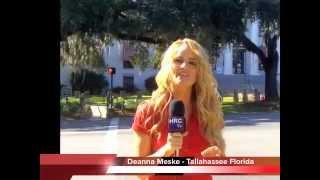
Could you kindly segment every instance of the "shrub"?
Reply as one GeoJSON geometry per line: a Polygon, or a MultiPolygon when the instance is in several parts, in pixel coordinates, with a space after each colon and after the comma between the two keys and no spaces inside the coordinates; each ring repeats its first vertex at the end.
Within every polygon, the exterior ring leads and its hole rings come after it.
{"type": "Polygon", "coordinates": [[[127,91],[125,92],[134,93],[140,91],[136,86],[131,87],[133,88],[128,88],[124,89],[127,91]]]}
{"type": "Polygon", "coordinates": [[[69,102],[71,103],[64,104],[62,107],[62,113],[75,113],[80,112],[81,107],[80,104],[81,103],[73,102],[69,102]]]}
{"type": "Polygon", "coordinates": [[[155,76],[152,76],[148,78],[145,80],[145,86],[148,91],[153,91],[157,89],[157,85],[155,80],[155,76]]]}
{"type": "Polygon", "coordinates": [[[82,70],[79,72],[73,72],[71,75],[71,80],[72,88],[74,91],[78,91],[82,92],[89,91],[91,95],[92,94],[100,94],[103,88],[104,88],[108,85],[103,74],[99,74],[92,71],[86,70],[82,70]]]}
{"type": "Polygon", "coordinates": [[[118,86],[118,87],[113,88],[112,91],[112,92],[116,93],[120,93],[120,91],[126,91],[126,88],[118,86]]]}

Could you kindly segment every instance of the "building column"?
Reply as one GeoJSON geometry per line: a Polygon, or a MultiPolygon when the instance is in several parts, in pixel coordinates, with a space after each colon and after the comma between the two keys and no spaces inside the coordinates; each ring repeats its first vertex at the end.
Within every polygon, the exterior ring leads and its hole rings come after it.
{"type": "Polygon", "coordinates": [[[280,74],[280,58],[281,60],[280,55],[280,37],[277,41],[277,49],[279,57],[278,62],[278,68],[277,73],[280,74]]]}
{"type": "Polygon", "coordinates": [[[224,69],[223,60],[223,54],[221,54],[217,59],[216,64],[216,68],[215,72],[218,74],[223,74],[224,69]]]}
{"type": "MultiPolygon", "coordinates": [[[[252,42],[258,46],[261,44],[261,39],[259,37],[259,22],[257,21],[252,22],[254,23],[250,23],[249,28],[248,36],[252,42]]],[[[259,60],[256,54],[249,52],[249,58],[248,60],[249,70],[248,74],[253,75],[259,75],[259,60]]]]}
{"type": "Polygon", "coordinates": [[[252,57],[251,59],[252,53],[248,51],[246,51],[245,54],[245,73],[247,74],[251,74],[250,70],[251,72],[251,63],[252,65],[251,61],[252,57]]]}
{"type": "Polygon", "coordinates": [[[281,57],[280,59],[280,37],[277,41],[277,49],[279,57],[278,62],[277,76],[278,90],[278,94],[280,97],[280,63],[281,65],[280,61],[281,57]]]}
{"type": "Polygon", "coordinates": [[[253,75],[259,75],[259,69],[258,71],[259,65],[259,60],[256,54],[250,52],[249,66],[250,68],[248,69],[250,69],[248,74],[253,75]]]}
{"type": "Polygon", "coordinates": [[[232,44],[228,44],[224,49],[223,54],[223,63],[224,61],[223,71],[225,75],[232,75],[233,73],[233,53],[232,44]]]}

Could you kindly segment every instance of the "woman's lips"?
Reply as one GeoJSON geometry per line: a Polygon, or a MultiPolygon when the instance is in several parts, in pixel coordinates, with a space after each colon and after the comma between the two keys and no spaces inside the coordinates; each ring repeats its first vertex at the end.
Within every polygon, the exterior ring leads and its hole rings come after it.
{"type": "Polygon", "coordinates": [[[186,73],[179,73],[178,76],[185,78],[189,77],[190,76],[186,73]]]}

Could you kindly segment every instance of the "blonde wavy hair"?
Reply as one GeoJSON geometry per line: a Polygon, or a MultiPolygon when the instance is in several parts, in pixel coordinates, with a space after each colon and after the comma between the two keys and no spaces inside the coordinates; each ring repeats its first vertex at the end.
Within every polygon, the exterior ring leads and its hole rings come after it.
{"type": "MultiPolygon", "coordinates": [[[[161,119],[154,123],[152,128],[150,130],[151,134],[159,134],[159,130],[164,124],[168,117],[168,106],[173,97],[172,81],[173,73],[171,65],[178,48],[185,43],[199,60],[197,67],[197,80],[192,88],[192,99],[200,125],[200,129],[203,134],[211,145],[216,144],[225,154],[225,143],[222,134],[222,130],[224,126],[224,120],[219,99],[219,94],[216,80],[213,75],[209,61],[209,57],[204,49],[200,44],[193,40],[188,38],[177,40],[170,45],[164,53],[161,60],[161,67],[155,79],[158,87],[155,91],[153,91],[151,99],[145,102],[149,104],[153,108],[153,112],[159,113],[161,119]]],[[[148,120],[145,123],[155,118],[145,118],[148,120]]]]}

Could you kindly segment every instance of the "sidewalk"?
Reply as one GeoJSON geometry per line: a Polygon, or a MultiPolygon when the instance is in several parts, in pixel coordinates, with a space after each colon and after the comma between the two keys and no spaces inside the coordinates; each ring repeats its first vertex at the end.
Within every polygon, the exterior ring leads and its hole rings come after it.
{"type": "Polygon", "coordinates": [[[130,129],[132,123],[133,117],[119,118],[117,117],[106,120],[87,119],[79,120],[61,120],[60,123],[61,132],[71,132],[69,131],[77,132],[81,132],[100,131],[104,131],[116,129],[130,129]]]}
{"type": "MultiPolygon", "coordinates": [[[[114,153],[120,156],[129,156],[132,142],[132,133],[131,129],[132,118],[124,118],[122,119],[116,118],[108,120],[88,120],[66,121],[61,121],[61,153],[114,153]]],[[[279,113],[246,113],[248,114],[234,115],[230,115],[225,118],[226,123],[223,133],[227,146],[226,154],[237,156],[280,156],[280,126],[279,113]]]]}
{"type": "MultiPolygon", "coordinates": [[[[101,131],[105,131],[115,129],[130,129],[133,121],[133,117],[129,117],[121,118],[116,117],[106,120],[87,119],[79,120],[61,120],[60,127],[61,125],[61,132],[80,132],[101,131]]],[[[256,126],[260,124],[269,123],[276,123],[280,122],[280,112],[250,112],[252,113],[231,114],[225,116],[225,127],[232,126],[256,126]]]]}

